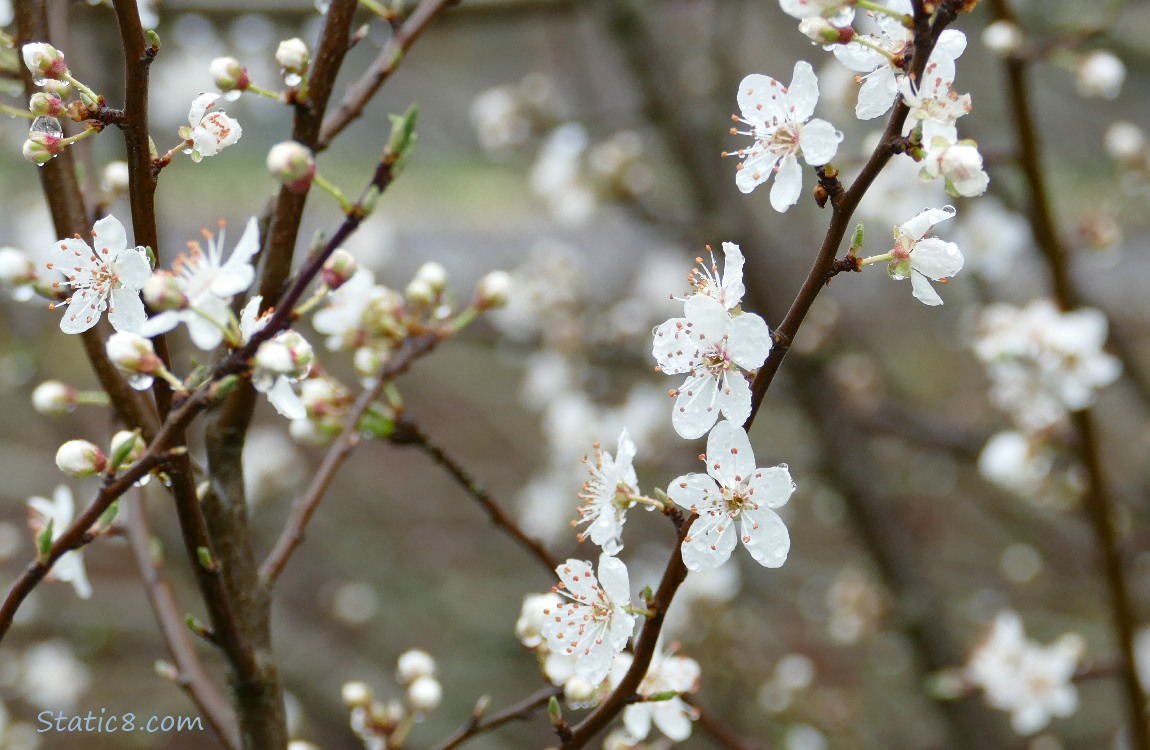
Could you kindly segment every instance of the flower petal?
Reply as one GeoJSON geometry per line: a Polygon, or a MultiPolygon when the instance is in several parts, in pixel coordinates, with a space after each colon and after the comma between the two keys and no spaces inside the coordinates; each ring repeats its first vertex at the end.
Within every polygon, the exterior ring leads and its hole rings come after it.
{"type": "Polygon", "coordinates": [[[818,79],[811,66],[807,61],[800,60],[795,63],[791,84],[787,91],[787,99],[790,110],[789,117],[798,122],[804,122],[811,117],[819,97],[818,79]]]}
{"type": "Polygon", "coordinates": [[[913,296],[928,306],[937,306],[943,304],[943,300],[933,288],[926,276],[920,273],[916,272],[912,268],[911,279],[913,296]]]}
{"type": "Polygon", "coordinates": [[[112,264],[112,269],[118,281],[122,286],[135,290],[141,290],[152,274],[152,269],[147,257],[146,253],[142,247],[138,247],[123,250],[112,264]]]}
{"type": "Polygon", "coordinates": [[[786,504],[796,487],[786,466],[776,466],[756,470],[749,484],[754,500],[761,506],[769,508],[777,508],[786,504]]]}
{"type": "Polygon", "coordinates": [[[305,406],[303,402],[293,389],[288,379],[280,376],[275,381],[272,387],[265,392],[268,400],[279,414],[291,420],[304,419],[307,415],[305,406]]]}
{"type": "Polygon", "coordinates": [[[947,242],[937,238],[928,238],[918,242],[911,253],[911,267],[931,279],[936,281],[944,278],[948,278],[959,272],[963,266],[964,259],[956,244],[952,242],[947,242]]]}
{"type": "Polygon", "coordinates": [[[752,397],[749,383],[743,375],[736,371],[728,371],[722,381],[722,387],[717,394],[716,406],[726,420],[736,424],[743,424],[750,415],[752,397]]]}
{"type": "Polygon", "coordinates": [[[946,206],[942,208],[929,208],[923,211],[913,218],[902,224],[900,228],[908,235],[915,240],[923,238],[934,226],[955,216],[956,212],[952,206],[946,206]]]}
{"type": "Polygon", "coordinates": [[[744,313],[733,318],[731,322],[727,351],[731,359],[742,369],[749,371],[760,368],[772,349],[773,341],[768,326],[759,315],[751,313],[744,313]]]}
{"type": "Polygon", "coordinates": [[[144,305],[137,290],[119,287],[112,290],[108,320],[117,331],[137,332],[144,323],[147,317],[144,305]]]}
{"type": "Polygon", "coordinates": [[[762,74],[750,74],[740,82],[737,97],[737,102],[744,120],[755,124],[785,119],[787,108],[787,94],[779,81],[762,74]]]}
{"type": "Polygon", "coordinates": [[[784,212],[798,201],[802,187],[802,172],[797,160],[793,154],[787,154],[781,161],[770,196],[770,202],[773,208],[780,213],[784,212]]]}
{"type": "Polygon", "coordinates": [[[839,144],[843,139],[843,134],[835,129],[831,123],[820,119],[814,119],[804,125],[801,132],[801,141],[802,153],[806,162],[813,166],[820,166],[826,164],[835,156],[839,144]]]}
{"type": "Polygon", "coordinates": [[[898,86],[894,72],[890,67],[885,65],[866,76],[864,83],[860,90],[855,110],[856,117],[865,120],[873,119],[884,114],[891,108],[898,93],[898,86]]]}
{"type": "Polygon", "coordinates": [[[70,302],[61,320],[60,327],[64,333],[80,333],[88,330],[95,326],[107,305],[104,297],[92,288],[82,288],[73,291],[70,302]]]}
{"type": "Polygon", "coordinates": [[[714,481],[707,474],[693,473],[676,478],[668,487],[667,494],[671,500],[686,510],[694,510],[710,506],[707,494],[718,491],[714,481]]]}
{"type": "Polygon", "coordinates": [[[672,424],[677,433],[685,439],[695,439],[703,436],[715,422],[719,414],[716,404],[718,395],[718,381],[708,374],[689,377],[680,388],[672,413],[672,424]]]}
{"type": "Polygon", "coordinates": [[[779,159],[779,155],[766,151],[753,153],[744,160],[736,172],[736,184],[742,193],[750,193],[758,186],[768,181],[774,172],[775,166],[779,159]]]}
{"type": "Polygon", "coordinates": [[[755,457],[747,435],[741,426],[728,421],[722,421],[715,426],[708,437],[706,457],[708,474],[722,486],[730,488],[750,478],[755,471],[755,457]]]}
{"type": "Polygon", "coordinates": [[[612,556],[603,553],[599,559],[598,579],[609,599],[616,605],[625,606],[629,604],[631,599],[628,570],[623,562],[612,556]]]}
{"type": "Polygon", "coordinates": [[[114,260],[118,254],[124,250],[127,246],[125,229],[121,222],[110,214],[95,222],[93,229],[93,243],[97,256],[114,260]]]}
{"type": "Polygon", "coordinates": [[[755,560],[765,567],[776,568],[784,565],[790,548],[790,539],[788,530],[780,517],[771,510],[761,508],[757,510],[745,509],[741,515],[741,532],[744,545],[755,560]]]}
{"type": "Polygon", "coordinates": [[[727,561],[737,543],[734,521],[724,513],[713,515],[704,513],[696,518],[689,530],[689,537],[681,544],[681,552],[684,564],[690,571],[706,570],[718,567],[727,561]]]}

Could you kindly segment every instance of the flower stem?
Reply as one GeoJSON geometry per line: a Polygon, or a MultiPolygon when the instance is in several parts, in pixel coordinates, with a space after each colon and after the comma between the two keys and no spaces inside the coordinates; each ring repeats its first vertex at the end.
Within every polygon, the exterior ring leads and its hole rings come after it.
{"type": "Polygon", "coordinates": [[[350,214],[354,208],[352,202],[334,185],[322,177],[317,170],[313,177],[313,183],[332,195],[339,203],[342,210],[345,214],[350,214]]]}
{"type": "Polygon", "coordinates": [[[98,103],[99,97],[93,90],[74,77],[69,73],[63,73],[62,79],[70,83],[80,91],[82,97],[86,99],[85,103],[94,106],[98,103]]]}
{"type": "Polygon", "coordinates": [[[8,114],[13,117],[19,117],[31,120],[35,119],[35,117],[31,112],[26,109],[14,107],[8,105],[0,104],[0,113],[8,114]]]}

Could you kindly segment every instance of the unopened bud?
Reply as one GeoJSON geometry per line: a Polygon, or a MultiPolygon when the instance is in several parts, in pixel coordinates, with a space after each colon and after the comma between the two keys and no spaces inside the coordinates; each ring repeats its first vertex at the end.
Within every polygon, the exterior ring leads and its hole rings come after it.
{"type": "Polygon", "coordinates": [[[66,475],[78,478],[90,476],[103,472],[107,465],[107,458],[97,446],[87,440],[70,440],[59,447],[56,456],[56,465],[66,475]]]}
{"type": "Polygon", "coordinates": [[[45,92],[37,92],[30,97],[28,110],[35,116],[42,116],[61,117],[66,112],[66,106],[62,98],[55,93],[45,92]]]}
{"type": "Polygon", "coordinates": [[[437,292],[441,292],[446,289],[448,282],[448,275],[446,270],[443,265],[437,262],[431,261],[423,264],[418,270],[414,278],[421,280],[428,284],[431,288],[437,292]]]}
{"type": "Polygon", "coordinates": [[[272,339],[261,344],[255,355],[255,366],[260,370],[293,379],[303,378],[309,373],[315,357],[310,343],[299,333],[289,329],[278,334],[272,339]]]}
{"type": "Polygon", "coordinates": [[[405,684],[410,683],[419,678],[434,676],[436,672],[436,664],[434,659],[428,652],[418,649],[409,649],[398,658],[396,678],[399,682],[405,684]]]}
{"type": "Polygon", "coordinates": [[[249,87],[250,81],[247,70],[235,57],[217,57],[209,64],[209,72],[213,79],[216,86],[221,92],[242,91],[249,87]]]}
{"type": "Polygon", "coordinates": [[[1005,56],[1017,53],[1021,50],[1025,42],[1025,38],[1022,31],[1017,24],[1007,20],[999,20],[990,24],[983,30],[981,38],[983,44],[991,51],[1001,56],[1005,56]]]}
{"type": "Polygon", "coordinates": [[[370,689],[366,683],[359,681],[351,681],[346,683],[342,686],[341,693],[342,699],[345,705],[349,707],[363,707],[369,704],[372,699],[372,694],[370,689]]]}
{"type": "Polygon", "coordinates": [[[801,20],[798,29],[815,43],[824,45],[845,44],[851,41],[855,35],[854,29],[850,26],[842,27],[835,26],[826,19],[819,16],[814,16],[801,20]]]}
{"type": "Polygon", "coordinates": [[[129,185],[129,169],[126,161],[116,160],[106,164],[101,176],[100,183],[101,190],[112,195],[118,195],[127,192],[129,185]]]}
{"type": "Polygon", "coordinates": [[[157,270],[145,283],[142,292],[145,302],[156,311],[181,310],[188,308],[189,301],[178,279],[173,273],[163,270],[157,270]]]}
{"type": "Polygon", "coordinates": [[[147,447],[145,442],[138,432],[125,430],[115,433],[110,442],[110,451],[112,458],[112,468],[117,470],[128,467],[137,461],[144,453],[147,447]]]}
{"type": "Polygon", "coordinates": [[[1140,127],[1130,121],[1116,121],[1107,128],[1104,134],[1104,147],[1109,156],[1118,162],[1125,163],[1135,162],[1145,158],[1147,153],[1147,137],[1140,127]]]}
{"type": "Polygon", "coordinates": [[[33,408],[39,413],[50,416],[61,416],[68,413],[74,409],[76,402],[76,390],[59,381],[51,380],[42,383],[34,389],[31,398],[33,408]]]}
{"type": "Polygon", "coordinates": [[[362,381],[373,380],[378,377],[381,370],[386,361],[385,357],[377,349],[367,346],[357,348],[353,355],[353,364],[357,375],[362,381]]]}
{"type": "Polygon", "coordinates": [[[488,309],[506,306],[511,289],[512,283],[511,275],[504,271],[492,271],[481,278],[477,286],[476,305],[481,309],[488,309]]]}
{"type": "Polygon", "coordinates": [[[35,264],[31,260],[23,251],[12,247],[2,247],[0,251],[0,284],[16,287],[34,283],[37,277],[35,264]]]}
{"type": "Polygon", "coordinates": [[[307,147],[295,141],[285,141],[272,147],[268,154],[266,164],[271,175],[291,191],[298,193],[305,192],[310,185],[316,170],[313,155],[307,147]]]}
{"type": "Polygon", "coordinates": [[[28,139],[23,143],[22,154],[26,160],[37,165],[43,165],[63,151],[62,138],[51,134],[39,132],[30,132],[28,139]]]}
{"type": "Polygon", "coordinates": [[[150,340],[137,334],[125,331],[120,331],[111,335],[107,341],[106,348],[109,359],[123,372],[130,375],[144,375],[151,376],[158,372],[163,366],[162,362],[155,352],[150,340]]]}
{"type": "Polygon", "coordinates": [[[68,72],[63,53],[49,44],[41,42],[24,44],[22,51],[25,64],[35,79],[59,79],[68,72]]]}
{"type": "Polygon", "coordinates": [[[413,303],[420,305],[427,305],[432,303],[436,300],[438,296],[435,290],[425,281],[419,278],[414,278],[405,289],[405,296],[413,303]]]}
{"type": "Polygon", "coordinates": [[[338,289],[352,277],[358,269],[357,261],[348,251],[338,248],[332,252],[322,268],[321,276],[324,284],[330,289],[338,289]]]}
{"type": "Polygon", "coordinates": [[[1081,96],[1112,100],[1119,96],[1126,74],[1126,67],[1118,57],[1105,50],[1096,50],[1085,55],[1079,60],[1076,70],[1076,87],[1081,96]]]}
{"type": "Polygon", "coordinates": [[[275,54],[275,59],[285,73],[303,76],[307,70],[310,60],[309,52],[305,43],[299,37],[281,41],[275,54]]]}
{"type": "Polygon", "coordinates": [[[412,708],[421,713],[427,713],[434,710],[440,703],[442,699],[442,688],[440,684],[434,677],[424,676],[416,679],[409,685],[407,693],[408,701],[412,708]]]}
{"type": "Polygon", "coordinates": [[[565,696],[570,703],[582,703],[588,701],[595,694],[595,686],[588,681],[573,675],[564,685],[564,692],[565,696]]]}

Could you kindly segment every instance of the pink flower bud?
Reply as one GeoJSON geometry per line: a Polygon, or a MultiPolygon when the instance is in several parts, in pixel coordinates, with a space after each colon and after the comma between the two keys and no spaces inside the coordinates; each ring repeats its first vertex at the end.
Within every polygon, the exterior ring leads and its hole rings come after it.
{"type": "Polygon", "coordinates": [[[247,70],[235,57],[217,57],[209,64],[209,72],[218,88],[223,92],[236,91],[243,91],[251,85],[247,70]]]}
{"type": "Polygon", "coordinates": [[[44,92],[37,92],[31,96],[29,103],[29,110],[33,115],[42,116],[60,117],[66,112],[66,106],[62,98],[58,95],[54,93],[44,92]]]}
{"type": "Polygon", "coordinates": [[[352,277],[358,269],[357,262],[351,254],[341,248],[335,250],[324,264],[322,270],[322,281],[330,290],[338,289],[352,277]]]}
{"type": "Polygon", "coordinates": [[[56,463],[59,469],[66,475],[79,478],[94,475],[103,472],[107,465],[107,458],[98,447],[89,441],[81,440],[70,440],[59,447],[56,456],[56,463]]]}
{"type": "Polygon", "coordinates": [[[301,193],[307,190],[315,173],[315,163],[311,152],[306,146],[294,141],[287,141],[275,145],[270,149],[267,159],[267,168],[272,175],[292,192],[301,193]]]}
{"type": "Polygon", "coordinates": [[[22,49],[23,57],[26,66],[37,81],[41,79],[59,79],[69,72],[63,54],[51,45],[43,42],[25,44],[22,49]]]}
{"type": "Polygon", "coordinates": [[[30,132],[28,137],[23,146],[22,152],[25,159],[37,165],[44,165],[64,150],[63,138],[52,134],[40,132],[30,132]]]}
{"type": "Polygon", "coordinates": [[[161,371],[163,363],[156,354],[150,340],[132,332],[123,331],[112,334],[108,339],[106,349],[109,359],[124,373],[129,376],[129,384],[138,390],[143,390],[151,385],[153,375],[161,371]]]}

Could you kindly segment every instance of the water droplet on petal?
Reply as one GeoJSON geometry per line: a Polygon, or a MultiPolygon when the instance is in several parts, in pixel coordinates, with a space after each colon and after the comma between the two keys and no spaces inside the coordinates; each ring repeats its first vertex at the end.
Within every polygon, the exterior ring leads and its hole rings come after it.
{"type": "Polygon", "coordinates": [[[894,280],[899,281],[906,280],[910,274],[909,262],[905,261],[895,260],[890,263],[887,270],[889,277],[894,280]]]}
{"type": "Polygon", "coordinates": [[[49,116],[37,116],[30,126],[30,132],[37,133],[42,133],[54,137],[62,137],[63,133],[62,126],[57,118],[49,116]]]}
{"type": "Polygon", "coordinates": [[[300,85],[303,79],[299,74],[293,73],[288,73],[284,75],[284,83],[290,87],[295,87],[300,85]]]}
{"type": "Polygon", "coordinates": [[[49,80],[45,78],[41,78],[33,77],[32,79],[35,86],[39,87],[43,87],[49,80]]]}

